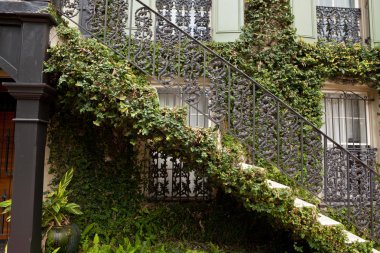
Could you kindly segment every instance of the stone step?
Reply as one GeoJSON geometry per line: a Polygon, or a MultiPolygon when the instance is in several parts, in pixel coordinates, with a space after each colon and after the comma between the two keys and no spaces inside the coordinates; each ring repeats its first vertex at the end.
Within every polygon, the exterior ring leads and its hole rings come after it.
{"type": "Polygon", "coordinates": [[[298,208],[315,208],[317,207],[313,204],[307,202],[301,199],[297,198],[296,198],[294,202],[294,206],[298,208]]]}
{"type": "Polygon", "coordinates": [[[268,180],[266,181],[269,187],[269,188],[274,189],[290,189],[290,187],[276,182],[271,180],[268,180]]]}
{"type": "Polygon", "coordinates": [[[362,243],[366,242],[367,241],[362,238],[348,231],[345,230],[343,231],[347,236],[346,244],[347,243],[349,244],[357,242],[362,243]]]}
{"type": "MultiPolygon", "coordinates": [[[[319,212],[317,220],[320,224],[324,226],[335,226],[342,225],[341,223],[335,220],[331,219],[331,218],[320,213],[319,212]]],[[[343,233],[347,236],[346,243],[350,244],[358,242],[358,243],[362,243],[366,242],[366,240],[346,230],[343,230],[343,233]]],[[[298,208],[317,208],[316,205],[310,203],[298,198],[295,198],[294,202],[294,206],[298,208]]],[[[267,180],[266,182],[271,189],[289,189],[290,191],[290,187],[279,183],[272,180],[267,180]]],[[[255,168],[255,167],[249,164],[241,163],[240,166],[242,170],[251,170],[255,168]]],[[[373,253],[380,253],[380,251],[373,249],[373,253]]]]}
{"type": "Polygon", "coordinates": [[[341,225],[341,223],[330,218],[322,214],[318,214],[318,220],[321,225],[326,226],[334,226],[341,225]]]}

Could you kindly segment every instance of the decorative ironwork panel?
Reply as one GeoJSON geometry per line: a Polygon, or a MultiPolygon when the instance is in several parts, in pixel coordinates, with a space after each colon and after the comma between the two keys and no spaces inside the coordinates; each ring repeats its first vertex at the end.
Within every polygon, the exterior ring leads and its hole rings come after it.
{"type": "Polygon", "coordinates": [[[367,217],[367,219],[370,219],[370,226],[372,226],[371,232],[370,235],[371,238],[379,238],[380,236],[380,178],[378,174],[371,170],[370,174],[371,178],[370,183],[371,181],[371,208],[372,212],[371,213],[371,217],[367,217]]]}
{"type": "Polygon", "coordinates": [[[183,58],[186,63],[182,64],[182,75],[184,82],[183,92],[186,96],[185,101],[192,105],[198,104],[202,94],[202,90],[199,84],[201,78],[203,73],[203,67],[204,57],[203,50],[201,50],[197,44],[187,39],[184,45],[183,54],[183,58]]]}
{"type": "Polygon", "coordinates": [[[258,150],[263,157],[268,160],[277,165],[277,161],[278,143],[279,142],[278,135],[279,127],[278,120],[278,102],[270,95],[265,94],[260,97],[258,103],[258,109],[259,113],[257,121],[257,130],[256,130],[258,137],[258,150]]]}
{"type": "Polygon", "coordinates": [[[71,18],[78,17],[81,31],[84,35],[89,35],[90,33],[103,41],[103,43],[113,48],[123,49],[127,44],[127,35],[128,9],[129,7],[128,0],[60,0],[60,7],[62,11],[66,16],[71,18]]]}
{"type": "MultiPolygon", "coordinates": [[[[212,0],[156,0],[156,7],[159,13],[163,16],[170,20],[175,24],[179,26],[182,30],[190,34],[195,38],[199,40],[211,40],[210,17],[210,13],[212,5],[212,0]]],[[[165,32],[160,29],[157,29],[157,33],[165,32]]]]}
{"type": "Polygon", "coordinates": [[[323,162],[324,158],[323,137],[321,133],[310,125],[303,123],[302,142],[303,145],[301,155],[301,161],[303,168],[304,172],[303,185],[313,193],[318,196],[321,192],[323,187],[323,162]]]}
{"type": "Polygon", "coordinates": [[[224,120],[227,113],[227,105],[225,99],[227,94],[227,90],[226,88],[227,84],[226,79],[227,81],[227,70],[226,66],[224,62],[218,58],[213,58],[210,62],[208,66],[208,76],[211,82],[209,89],[206,92],[209,98],[209,109],[211,113],[211,118],[216,122],[220,123],[224,120]]]}
{"type": "Polygon", "coordinates": [[[349,200],[348,195],[349,174],[348,167],[349,163],[347,158],[347,154],[339,147],[333,147],[326,151],[326,168],[325,183],[324,196],[325,200],[334,205],[334,203],[346,203],[347,206],[349,200]]]}
{"type": "Polygon", "coordinates": [[[327,150],[327,161],[325,189],[325,194],[324,199],[331,205],[341,211],[340,215],[344,216],[358,228],[362,231],[369,231],[371,235],[376,237],[380,235],[380,224],[375,219],[379,218],[379,201],[380,191],[378,178],[375,178],[375,173],[371,170],[366,169],[364,164],[353,157],[362,157],[367,164],[374,164],[375,160],[375,150],[371,149],[358,151],[354,151],[354,156],[349,156],[342,147],[335,146],[327,150]]]}
{"type": "Polygon", "coordinates": [[[317,31],[319,39],[325,39],[328,41],[333,41],[349,43],[360,43],[361,41],[360,33],[361,21],[361,10],[356,8],[345,8],[333,7],[317,6],[317,31]]]}
{"type": "Polygon", "coordinates": [[[301,149],[301,125],[299,120],[297,116],[293,113],[287,110],[286,109],[286,113],[282,113],[280,134],[281,138],[281,151],[280,155],[282,160],[281,167],[288,175],[295,178],[299,177],[298,181],[302,181],[302,168],[300,168],[301,161],[300,163],[301,155],[300,157],[301,149]]]}
{"type": "Polygon", "coordinates": [[[150,73],[152,69],[152,59],[153,57],[151,49],[151,42],[153,35],[152,29],[153,25],[152,12],[148,9],[144,7],[140,7],[142,8],[137,9],[135,13],[135,24],[136,28],[134,40],[134,53],[132,57],[134,63],[141,69],[150,73]]]}
{"type": "Polygon", "coordinates": [[[232,90],[230,91],[233,98],[233,102],[229,101],[232,105],[231,126],[232,130],[239,139],[243,141],[248,141],[252,138],[252,134],[253,122],[255,115],[254,116],[253,99],[253,87],[254,85],[245,78],[238,74],[233,80],[232,90]]]}
{"type": "Polygon", "coordinates": [[[149,171],[148,193],[150,198],[154,200],[188,200],[192,199],[197,200],[205,200],[209,198],[211,192],[205,169],[190,170],[186,169],[180,159],[171,157],[161,153],[155,152],[151,152],[151,164],[149,171]]]}
{"type": "Polygon", "coordinates": [[[171,87],[177,84],[175,79],[179,76],[178,70],[176,65],[178,65],[180,60],[179,58],[181,34],[177,32],[174,26],[166,21],[162,18],[157,18],[158,28],[161,32],[156,34],[156,38],[159,44],[158,46],[157,69],[158,74],[157,75],[158,79],[163,85],[171,87]]]}

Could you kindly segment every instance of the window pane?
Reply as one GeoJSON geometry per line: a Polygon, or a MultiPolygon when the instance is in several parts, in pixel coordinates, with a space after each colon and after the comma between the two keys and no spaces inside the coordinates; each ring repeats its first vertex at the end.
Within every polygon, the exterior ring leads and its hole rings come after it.
{"type": "Polygon", "coordinates": [[[353,0],[317,0],[316,3],[317,6],[335,7],[352,8],[356,7],[355,6],[355,1],[353,0]]]}
{"type": "Polygon", "coordinates": [[[367,115],[367,101],[361,97],[355,94],[343,93],[327,93],[325,96],[325,123],[324,130],[326,134],[342,145],[346,146],[368,145],[367,115]]]}

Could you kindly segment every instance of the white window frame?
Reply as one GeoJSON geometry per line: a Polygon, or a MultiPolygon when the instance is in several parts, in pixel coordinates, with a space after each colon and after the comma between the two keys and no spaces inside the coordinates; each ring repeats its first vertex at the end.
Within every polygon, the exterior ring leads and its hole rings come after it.
{"type": "MultiPolygon", "coordinates": [[[[365,128],[362,130],[366,132],[365,143],[361,139],[359,143],[354,141],[352,142],[348,141],[347,131],[347,116],[345,110],[343,116],[338,115],[338,117],[334,117],[331,111],[330,115],[333,117],[330,120],[331,123],[334,119],[338,119],[338,123],[339,127],[338,131],[339,135],[339,138],[336,138],[332,132],[335,132],[334,129],[330,129],[327,124],[328,120],[326,112],[326,98],[322,102],[324,110],[324,123],[321,130],[339,144],[343,146],[348,148],[351,146],[368,147],[372,146],[372,137],[371,116],[370,107],[368,99],[364,100],[365,105],[364,110],[365,114],[363,118],[365,119],[365,128]],[[341,123],[344,129],[342,135],[346,135],[346,137],[341,137],[341,123]]],[[[324,94],[327,95],[331,94],[342,95],[345,93],[350,95],[350,91],[344,91],[333,90],[329,91],[323,91],[324,94]]],[[[367,92],[354,92],[353,95],[355,94],[363,98],[369,97],[367,92]]],[[[346,106],[344,100],[338,102],[340,103],[337,107],[343,110],[342,106],[346,106]]],[[[333,146],[334,143],[328,142],[328,147],[333,146]]]]}

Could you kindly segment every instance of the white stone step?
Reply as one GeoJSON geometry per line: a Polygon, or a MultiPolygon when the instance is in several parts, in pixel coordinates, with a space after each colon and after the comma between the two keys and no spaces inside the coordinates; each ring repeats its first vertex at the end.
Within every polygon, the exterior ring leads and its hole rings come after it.
{"type": "Polygon", "coordinates": [[[343,233],[345,233],[347,236],[346,244],[347,243],[349,244],[357,242],[362,243],[366,242],[367,241],[362,238],[348,231],[344,230],[343,233]]]}
{"type": "Polygon", "coordinates": [[[326,226],[334,226],[341,225],[341,223],[330,218],[322,214],[318,214],[318,220],[321,225],[326,226]]]}
{"type": "Polygon", "coordinates": [[[287,186],[276,182],[271,180],[268,180],[266,181],[269,187],[269,188],[274,189],[289,189],[291,188],[287,186]]]}
{"type": "MultiPolygon", "coordinates": [[[[324,226],[334,226],[341,225],[341,223],[326,216],[322,214],[318,214],[318,219],[317,219],[320,224],[324,226]]],[[[348,244],[357,242],[362,243],[367,242],[364,239],[348,231],[344,230],[343,231],[347,236],[346,244],[347,242],[348,244]]],[[[298,208],[316,208],[316,206],[315,205],[298,198],[296,198],[294,202],[294,206],[298,208]]],[[[271,180],[266,181],[270,189],[290,189],[290,187],[271,180]]],[[[255,167],[249,164],[241,163],[240,166],[242,170],[251,170],[255,168],[255,167]]],[[[380,253],[380,251],[373,249],[373,253],[380,253]]]]}
{"type": "Polygon", "coordinates": [[[251,170],[255,167],[252,165],[244,163],[240,163],[240,168],[243,170],[251,170]]]}
{"type": "Polygon", "coordinates": [[[307,202],[301,199],[297,198],[296,198],[294,202],[294,206],[298,208],[314,208],[317,207],[313,204],[307,202]]]}

